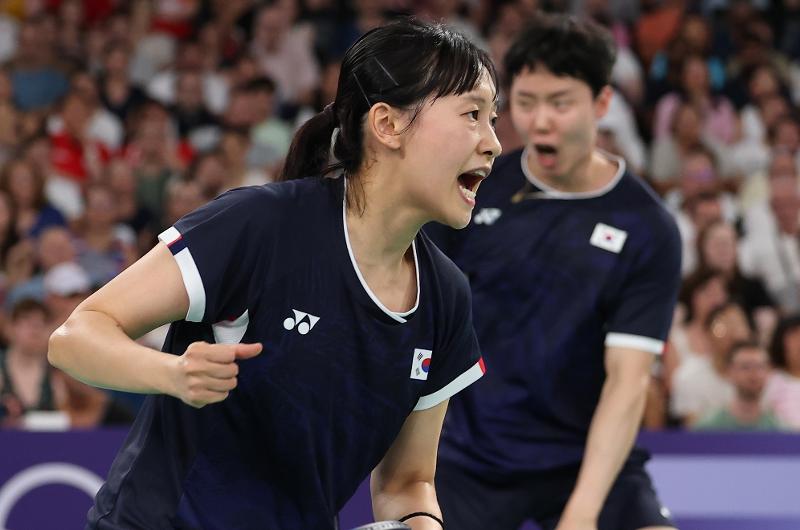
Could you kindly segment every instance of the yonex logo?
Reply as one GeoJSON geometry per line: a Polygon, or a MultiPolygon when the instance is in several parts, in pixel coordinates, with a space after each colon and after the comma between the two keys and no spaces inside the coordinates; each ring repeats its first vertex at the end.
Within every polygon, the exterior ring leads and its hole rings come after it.
{"type": "Polygon", "coordinates": [[[320,319],[321,318],[295,309],[292,309],[295,318],[289,317],[284,320],[283,325],[286,330],[291,330],[297,328],[298,333],[305,335],[315,326],[320,319]]]}
{"type": "Polygon", "coordinates": [[[497,220],[502,214],[501,210],[497,208],[483,208],[474,216],[473,221],[476,224],[483,224],[490,225],[494,224],[497,220]]]}

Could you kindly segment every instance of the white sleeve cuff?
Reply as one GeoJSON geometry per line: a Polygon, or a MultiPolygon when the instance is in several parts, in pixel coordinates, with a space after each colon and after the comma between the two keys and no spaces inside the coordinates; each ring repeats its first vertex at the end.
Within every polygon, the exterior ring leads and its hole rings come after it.
{"type": "MultiPolygon", "coordinates": [[[[206,302],[206,296],[201,276],[189,249],[185,247],[178,252],[173,254],[181,273],[183,281],[189,300],[189,307],[186,315],[185,320],[193,322],[201,322],[204,315],[206,302]]],[[[171,227],[159,234],[158,239],[170,247],[182,239],[180,232],[175,227],[171,227]]]]}
{"type": "Polygon", "coordinates": [[[635,349],[658,355],[663,354],[664,345],[664,341],[643,336],[630,334],[612,332],[606,335],[605,344],[606,347],[617,347],[635,349]]]}
{"type": "Polygon", "coordinates": [[[420,397],[413,411],[425,410],[435,406],[451,397],[476,381],[485,374],[485,367],[482,358],[480,360],[448,384],[434,393],[420,397]]]}

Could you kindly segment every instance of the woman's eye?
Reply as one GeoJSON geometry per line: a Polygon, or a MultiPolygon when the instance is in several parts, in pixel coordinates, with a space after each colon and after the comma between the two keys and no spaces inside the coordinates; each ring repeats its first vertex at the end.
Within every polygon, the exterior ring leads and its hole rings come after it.
{"type": "Polygon", "coordinates": [[[477,121],[479,116],[479,111],[477,110],[475,110],[468,113],[471,118],[476,121],[477,121]]]}

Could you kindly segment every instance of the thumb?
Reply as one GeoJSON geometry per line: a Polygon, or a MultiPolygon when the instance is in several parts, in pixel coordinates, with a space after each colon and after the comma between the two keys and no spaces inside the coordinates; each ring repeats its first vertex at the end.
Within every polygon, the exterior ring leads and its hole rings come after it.
{"type": "Polygon", "coordinates": [[[234,353],[236,359],[248,359],[256,356],[261,353],[262,349],[262,343],[250,343],[248,344],[240,344],[236,345],[234,353]]]}

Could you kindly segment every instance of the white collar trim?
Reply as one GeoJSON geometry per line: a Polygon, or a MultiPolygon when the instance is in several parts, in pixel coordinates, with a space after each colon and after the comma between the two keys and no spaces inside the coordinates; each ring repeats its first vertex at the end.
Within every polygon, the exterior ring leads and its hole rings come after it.
{"type": "Polygon", "coordinates": [[[611,191],[620,181],[626,169],[626,164],[624,159],[599,149],[595,150],[611,161],[616,163],[618,167],[617,172],[609,183],[597,190],[581,192],[569,192],[558,190],[544,183],[533,174],[528,166],[527,161],[530,146],[526,146],[522,153],[520,162],[523,173],[529,182],[541,190],[540,194],[545,197],[569,200],[585,199],[599,197],[604,195],[611,191]]]}
{"type": "Polygon", "coordinates": [[[396,321],[402,323],[407,322],[406,318],[415,312],[419,306],[420,294],[420,282],[418,258],[415,241],[412,241],[412,248],[413,252],[416,277],[416,297],[415,304],[409,311],[403,312],[395,312],[388,309],[378,298],[370,288],[366,282],[358,266],[352,250],[347,227],[346,214],[346,191],[347,187],[345,178],[344,185],[344,195],[342,211],[342,215],[344,236],[350,260],[354,270],[363,288],[372,300],[383,312],[396,321]]]}

